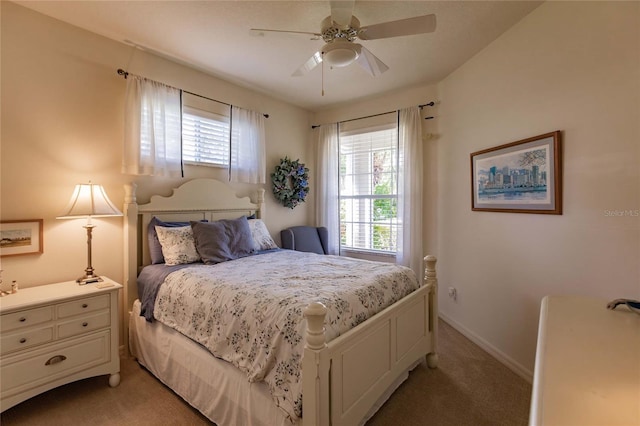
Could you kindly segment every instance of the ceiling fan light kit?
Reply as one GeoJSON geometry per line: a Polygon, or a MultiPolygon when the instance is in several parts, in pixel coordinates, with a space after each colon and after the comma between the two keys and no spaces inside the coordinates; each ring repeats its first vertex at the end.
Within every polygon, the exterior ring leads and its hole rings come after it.
{"type": "Polygon", "coordinates": [[[349,65],[358,59],[361,51],[361,45],[346,41],[337,40],[331,43],[327,43],[322,49],[322,58],[329,65],[333,67],[344,67],[349,65]]]}

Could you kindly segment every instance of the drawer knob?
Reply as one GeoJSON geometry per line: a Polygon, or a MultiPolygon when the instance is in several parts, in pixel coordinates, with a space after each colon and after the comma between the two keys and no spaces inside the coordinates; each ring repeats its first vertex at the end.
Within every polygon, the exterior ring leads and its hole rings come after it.
{"type": "Polygon", "coordinates": [[[24,317],[22,317],[20,318],[19,319],[20,322],[25,322],[26,320],[26,318],[24,317]]]}
{"type": "Polygon", "coordinates": [[[82,325],[83,327],[87,327],[88,326],[88,322],[83,322],[82,325]]]}
{"type": "Polygon", "coordinates": [[[24,343],[28,340],[26,338],[22,338],[18,341],[22,344],[24,343]]]}
{"type": "Polygon", "coordinates": [[[88,304],[84,303],[82,304],[82,308],[87,308],[88,306],[88,304]]]}
{"type": "Polygon", "coordinates": [[[62,355],[57,355],[52,357],[45,362],[45,365],[53,365],[61,362],[67,359],[66,356],[62,355]]]}

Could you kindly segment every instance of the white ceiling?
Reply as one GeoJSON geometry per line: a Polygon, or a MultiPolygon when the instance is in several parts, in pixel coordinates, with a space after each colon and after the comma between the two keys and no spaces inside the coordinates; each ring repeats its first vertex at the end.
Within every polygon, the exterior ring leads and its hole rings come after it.
{"type": "Polygon", "coordinates": [[[379,77],[372,77],[356,64],[343,68],[325,69],[324,78],[325,95],[321,96],[322,72],[320,65],[303,77],[291,77],[292,73],[323,45],[322,39],[313,41],[303,35],[269,34],[263,38],[250,35],[250,27],[313,32],[320,32],[321,21],[331,14],[329,1],[15,1],[20,5],[118,41],[127,41],[234,83],[262,92],[315,112],[347,102],[405,88],[436,83],[460,66],[539,5],[540,1],[451,1],[355,1],[354,14],[363,26],[428,14],[436,14],[437,27],[434,33],[359,42],[391,68],[379,77]]]}

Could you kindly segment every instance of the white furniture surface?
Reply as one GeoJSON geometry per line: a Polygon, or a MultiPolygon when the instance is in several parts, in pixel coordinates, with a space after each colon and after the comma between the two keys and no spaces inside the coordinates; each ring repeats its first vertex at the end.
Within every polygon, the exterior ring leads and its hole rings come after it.
{"type": "MultiPolygon", "coordinates": [[[[437,366],[437,281],[435,268],[436,258],[427,255],[424,284],[421,288],[334,340],[327,342],[324,331],[325,307],[312,302],[305,311],[307,322],[306,342],[302,364],[303,396],[303,417],[300,422],[303,426],[320,425],[355,425],[363,423],[398,384],[398,380],[419,362],[425,360],[432,369],[437,366]]],[[[131,309],[137,296],[137,275],[141,267],[150,263],[147,239],[147,225],[154,215],[164,221],[217,220],[255,213],[257,218],[264,218],[264,189],[259,190],[256,204],[247,197],[240,199],[228,185],[212,179],[194,179],[175,189],[171,196],[153,195],[149,203],[140,205],[136,203],[135,185],[125,186],[125,266],[127,281],[124,289],[127,309],[131,309]]],[[[251,414],[251,407],[239,406],[220,398],[218,410],[243,410],[251,414]]],[[[212,416],[211,411],[177,389],[176,391],[207,416],[212,416]]],[[[159,371],[151,371],[170,387],[172,382],[171,371],[165,376],[159,371]]],[[[260,424],[260,419],[256,419],[255,424],[260,424]]]]}
{"type": "Polygon", "coordinates": [[[574,426],[625,426],[640,425],[640,316],[622,305],[613,310],[607,310],[607,300],[574,296],[547,296],[542,302],[529,424],[533,426],[574,426]]]}
{"type": "Polygon", "coordinates": [[[17,293],[0,298],[0,410],[3,411],[31,397],[61,385],[89,377],[110,374],[109,385],[115,387],[120,383],[118,295],[118,291],[123,286],[105,277],[102,283],[79,285],[73,281],[20,289],[17,293]]]}

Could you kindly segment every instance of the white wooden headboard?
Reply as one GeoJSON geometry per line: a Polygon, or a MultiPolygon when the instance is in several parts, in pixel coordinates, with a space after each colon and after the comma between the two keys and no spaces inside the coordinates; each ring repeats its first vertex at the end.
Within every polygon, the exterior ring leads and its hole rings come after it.
{"type": "Polygon", "coordinates": [[[124,289],[125,315],[129,311],[138,295],[137,290],[137,276],[141,268],[150,263],[147,230],[150,220],[155,216],[164,221],[196,221],[205,219],[211,221],[222,219],[233,219],[243,215],[255,214],[257,218],[264,219],[264,189],[258,189],[255,203],[251,201],[249,197],[237,197],[235,191],[225,183],[212,179],[194,179],[173,190],[173,194],[167,197],[156,195],[152,196],[149,203],[138,205],[136,199],[136,185],[132,183],[125,186],[124,221],[124,272],[125,278],[124,289]]]}

